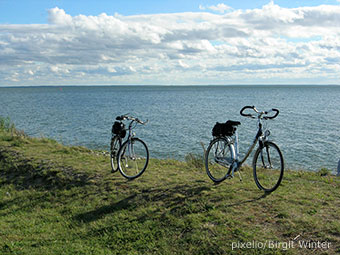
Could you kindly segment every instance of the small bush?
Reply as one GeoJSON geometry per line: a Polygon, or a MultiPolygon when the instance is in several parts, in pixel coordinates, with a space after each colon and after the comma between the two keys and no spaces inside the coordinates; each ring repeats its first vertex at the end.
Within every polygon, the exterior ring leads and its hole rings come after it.
{"type": "Polygon", "coordinates": [[[198,154],[197,154],[190,153],[185,156],[185,160],[188,165],[195,168],[203,168],[204,160],[203,156],[198,154]]]}
{"type": "Polygon", "coordinates": [[[331,170],[330,170],[326,168],[321,168],[318,172],[319,175],[322,176],[327,176],[331,174],[331,170]]]}
{"type": "Polygon", "coordinates": [[[4,131],[9,132],[14,130],[15,128],[14,124],[10,121],[9,117],[5,118],[1,116],[0,117],[0,131],[4,131]]]}
{"type": "Polygon", "coordinates": [[[0,132],[5,133],[3,134],[2,135],[2,140],[5,140],[10,141],[14,139],[14,137],[29,138],[28,136],[24,131],[16,129],[14,123],[12,122],[11,121],[9,117],[5,118],[1,116],[0,117],[0,132]]]}

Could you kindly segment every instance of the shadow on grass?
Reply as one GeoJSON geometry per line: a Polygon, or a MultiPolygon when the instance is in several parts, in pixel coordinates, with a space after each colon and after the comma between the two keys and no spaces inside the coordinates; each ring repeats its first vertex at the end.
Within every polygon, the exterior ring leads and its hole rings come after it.
{"type": "Polygon", "coordinates": [[[206,231],[205,226],[202,230],[202,226],[207,222],[213,222],[214,225],[224,219],[219,218],[221,208],[232,212],[232,207],[237,207],[243,204],[250,203],[251,205],[262,199],[266,198],[269,194],[262,194],[256,198],[238,201],[237,203],[234,198],[235,203],[226,204],[223,199],[218,202],[214,202],[210,199],[214,194],[212,190],[217,191],[210,185],[204,185],[196,183],[190,186],[186,184],[169,187],[159,188],[154,188],[150,190],[142,190],[136,194],[128,195],[124,198],[109,204],[74,216],[73,219],[77,225],[93,226],[85,233],[81,235],[81,239],[105,238],[109,245],[119,242],[128,247],[138,245],[136,238],[145,239],[145,243],[149,240],[154,240],[160,236],[163,228],[171,236],[186,236],[189,238],[194,238],[191,234],[191,230],[199,231],[206,231]],[[206,216],[207,221],[201,219],[206,216]]]}
{"type": "MultiPolygon", "coordinates": [[[[142,207],[149,203],[158,203],[158,207],[165,208],[169,209],[171,212],[177,214],[178,212],[186,214],[190,212],[185,210],[186,209],[185,205],[187,201],[196,202],[201,192],[205,190],[210,190],[210,187],[200,186],[196,186],[192,187],[188,185],[179,185],[172,187],[163,189],[159,188],[150,190],[142,190],[141,193],[131,195],[117,202],[107,205],[101,207],[94,210],[77,215],[74,218],[74,220],[85,223],[97,220],[104,217],[109,214],[113,214],[122,210],[138,210],[138,207],[142,207]]],[[[146,214],[146,216],[139,219],[145,218],[150,217],[146,214]]]]}
{"type": "MultiPolygon", "coordinates": [[[[56,165],[52,162],[46,161],[34,162],[29,159],[26,159],[16,152],[10,152],[11,155],[3,155],[2,151],[0,151],[0,175],[2,184],[13,184],[18,190],[34,188],[38,190],[68,189],[72,187],[80,187],[89,184],[91,177],[74,169],[69,166],[62,166],[56,165]]],[[[7,150],[6,154],[10,154],[7,150]]]]}
{"type": "MultiPolygon", "coordinates": [[[[79,222],[86,223],[98,220],[108,215],[116,213],[123,210],[127,210],[133,212],[138,210],[139,208],[147,205],[154,206],[155,211],[168,211],[173,215],[180,217],[192,213],[197,213],[210,210],[214,208],[214,202],[208,199],[209,197],[202,198],[201,193],[204,191],[208,191],[212,188],[208,186],[198,186],[196,183],[196,186],[183,185],[179,185],[169,188],[157,188],[149,190],[143,190],[139,193],[130,195],[118,201],[108,205],[106,205],[90,211],[76,215],[73,219],[79,222]]],[[[256,198],[233,203],[231,204],[226,204],[225,207],[233,207],[248,203],[252,203],[265,198],[270,194],[265,193],[256,198]]],[[[139,221],[143,221],[148,218],[150,218],[150,215],[143,214],[142,216],[138,217],[139,221]]]]}
{"type": "Polygon", "coordinates": [[[256,202],[260,200],[265,198],[271,194],[272,193],[268,193],[266,192],[260,196],[256,198],[247,200],[234,203],[230,204],[227,204],[226,207],[231,207],[238,206],[244,204],[256,202]]]}
{"type": "Polygon", "coordinates": [[[128,209],[131,209],[136,206],[135,204],[130,201],[133,201],[137,195],[133,194],[115,203],[108,205],[106,205],[94,210],[80,214],[74,217],[74,219],[81,222],[85,222],[85,223],[94,221],[99,219],[103,217],[108,214],[111,214],[117,211],[128,209]]]}

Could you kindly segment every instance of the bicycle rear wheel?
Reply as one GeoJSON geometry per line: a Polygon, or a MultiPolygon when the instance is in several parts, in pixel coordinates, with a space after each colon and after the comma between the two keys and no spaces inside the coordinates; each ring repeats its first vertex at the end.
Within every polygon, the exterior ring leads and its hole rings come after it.
{"type": "Polygon", "coordinates": [[[205,159],[205,166],[207,174],[212,181],[218,183],[226,179],[227,175],[230,174],[231,168],[233,161],[233,155],[231,145],[229,141],[225,138],[220,137],[214,139],[209,145],[206,152],[205,159]]]}
{"type": "Polygon", "coordinates": [[[122,175],[126,178],[131,180],[136,178],[143,174],[143,173],[147,167],[149,159],[149,152],[147,147],[145,143],[141,139],[137,138],[133,138],[124,142],[120,149],[118,153],[118,168],[122,175]]]}
{"type": "Polygon", "coordinates": [[[110,152],[110,158],[111,166],[112,170],[111,171],[112,173],[117,171],[118,170],[118,166],[117,159],[119,149],[121,146],[122,140],[119,136],[115,136],[111,139],[110,152]]]}
{"type": "Polygon", "coordinates": [[[282,154],[278,146],[272,142],[266,141],[261,149],[261,146],[255,152],[253,160],[253,170],[254,178],[255,182],[259,189],[263,190],[267,192],[272,192],[277,189],[281,182],[283,177],[284,169],[284,163],[282,154]]]}

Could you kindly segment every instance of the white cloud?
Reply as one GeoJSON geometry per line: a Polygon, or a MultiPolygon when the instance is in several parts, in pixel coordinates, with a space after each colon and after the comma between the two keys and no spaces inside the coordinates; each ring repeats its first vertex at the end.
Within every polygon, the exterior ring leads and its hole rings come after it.
{"type": "Polygon", "coordinates": [[[187,64],[182,62],[184,61],[180,60],[179,59],[178,63],[180,67],[184,68],[188,68],[191,67],[187,64]]]}
{"type": "Polygon", "coordinates": [[[215,6],[211,6],[205,7],[201,5],[199,5],[199,9],[202,10],[210,10],[221,13],[224,13],[233,9],[231,7],[224,4],[225,3],[220,3],[215,6]]]}
{"type": "Polygon", "coordinates": [[[78,15],[73,17],[57,7],[49,10],[49,24],[15,25],[0,24],[0,75],[1,85],[46,84],[123,84],[129,83],[158,84],[176,83],[181,84],[206,83],[237,83],[265,81],[274,83],[283,82],[294,82],[294,79],[307,80],[324,78],[324,83],[339,83],[340,57],[340,5],[324,5],[313,7],[283,8],[271,2],[260,9],[244,10],[232,10],[221,4],[215,7],[229,12],[221,14],[203,12],[126,16],[101,14],[97,16],[78,15]]]}
{"type": "Polygon", "coordinates": [[[56,7],[56,8],[51,9],[48,11],[49,15],[49,19],[48,17],[49,23],[63,25],[68,25],[72,23],[72,17],[69,15],[65,13],[65,11],[56,7]]]}

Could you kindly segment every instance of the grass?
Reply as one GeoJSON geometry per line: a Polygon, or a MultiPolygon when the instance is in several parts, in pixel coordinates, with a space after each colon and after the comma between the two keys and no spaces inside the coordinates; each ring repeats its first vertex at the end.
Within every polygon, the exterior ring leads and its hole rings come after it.
{"type": "Polygon", "coordinates": [[[0,254],[312,254],[335,254],[340,252],[340,179],[323,170],[318,172],[286,171],[281,186],[271,194],[267,195],[256,188],[250,168],[242,168],[243,182],[236,178],[214,185],[208,178],[198,155],[189,155],[185,161],[151,159],[148,168],[141,177],[133,181],[127,181],[119,173],[111,174],[109,158],[101,153],[82,147],[64,146],[51,139],[43,138],[31,138],[16,130],[9,120],[1,119],[0,131],[0,254]],[[299,248],[303,240],[313,244],[324,242],[329,243],[329,248],[299,248]],[[284,247],[290,241],[294,242],[294,247],[284,247]],[[268,243],[266,248],[254,245],[268,243]]]}

